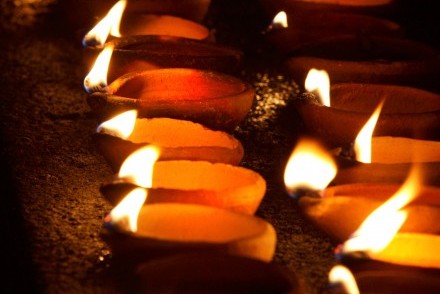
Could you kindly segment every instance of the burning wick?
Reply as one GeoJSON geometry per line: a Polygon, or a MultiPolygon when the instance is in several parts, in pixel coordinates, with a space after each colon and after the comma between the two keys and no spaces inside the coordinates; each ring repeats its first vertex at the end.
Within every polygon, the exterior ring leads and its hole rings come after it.
{"type": "Polygon", "coordinates": [[[342,293],[353,294],[359,294],[360,292],[355,279],[353,275],[349,269],[344,266],[340,265],[335,265],[329,273],[329,279],[330,287],[339,289],[342,288],[342,293]]]}
{"type": "Polygon", "coordinates": [[[358,134],[355,140],[354,145],[354,151],[357,161],[364,163],[371,163],[372,161],[371,154],[372,136],[385,100],[382,100],[377,107],[373,113],[370,118],[358,134]]]}
{"type": "Polygon", "coordinates": [[[125,196],[125,198],[114,208],[111,211],[104,219],[104,225],[108,228],[124,231],[137,232],[137,220],[140,210],[144,203],[147,198],[147,190],[142,188],[135,188],[125,196]]]}
{"type": "Polygon", "coordinates": [[[113,45],[107,45],[103,50],[98,56],[93,67],[84,80],[84,88],[88,93],[99,92],[104,90],[107,85],[107,73],[114,47],[113,45]]]}
{"type": "Polygon", "coordinates": [[[104,222],[106,228],[133,232],[137,232],[137,218],[142,207],[147,198],[148,193],[146,188],[152,187],[153,169],[155,163],[159,157],[160,151],[156,146],[148,145],[137,150],[127,157],[120,169],[118,176],[121,178],[128,178],[136,185],[141,186],[130,191],[121,201],[118,205],[113,208],[109,214],[105,217],[104,222]]]}
{"type": "Polygon", "coordinates": [[[116,116],[111,119],[104,122],[99,125],[97,129],[97,133],[101,133],[106,134],[124,139],[126,139],[130,136],[133,131],[136,122],[137,114],[137,110],[130,110],[116,116]]]}
{"type": "Polygon", "coordinates": [[[297,199],[305,195],[320,197],[319,192],[323,190],[332,181],[335,176],[337,171],[336,164],[331,156],[321,145],[314,141],[309,139],[301,139],[298,143],[291,155],[286,166],[284,176],[284,182],[287,189],[288,193],[292,198],[297,199]]]}
{"type": "Polygon", "coordinates": [[[91,46],[104,45],[107,39],[109,34],[115,37],[121,37],[119,30],[121,18],[126,6],[127,2],[126,0],[121,0],[112,7],[104,18],[91,30],[85,35],[82,42],[83,46],[91,46]]]}
{"type": "Polygon", "coordinates": [[[328,73],[324,70],[318,70],[312,67],[308,73],[305,82],[305,89],[310,92],[316,91],[320,99],[321,103],[325,106],[330,107],[330,79],[328,73]]]}
{"type": "Polygon", "coordinates": [[[274,29],[278,29],[287,28],[288,26],[287,16],[285,12],[283,11],[281,11],[277,13],[277,14],[273,19],[271,24],[262,32],[265,33],[266,33],[274,29]]]}
{"type": "Polygon", "coordinates": [[[418,168],[413,168],[405,183],[401,187],[393,196],[370,214],[346,242],[337,248],[336,253],[339,258],[343,258],[346,254],[354,257],[358,256],[362,258],[369,257],[370,254],[381,252],[392,240],[407,218],[407,213],[401,209],[416,197],[420,191],[421,184],[420,176],[420,172],[418,168]]]}

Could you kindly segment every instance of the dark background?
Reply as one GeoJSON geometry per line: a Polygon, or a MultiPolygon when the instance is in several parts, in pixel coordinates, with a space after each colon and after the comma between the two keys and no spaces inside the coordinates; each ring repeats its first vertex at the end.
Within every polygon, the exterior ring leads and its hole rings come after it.
{"type": "MultiPolygon", "coordinates": [[[[130,289],[125,281],[118,280],[112,269],[111,253],[99,237],[103,215],[111,208],[98,193],[99,185],[113,176],[110,169],[91,144],[90,137],[98,123],[89,110],[81,84],[86,70],[82,63],[82,50],[78,37],[84,27],[72,24],[68,15],[79,12],[86,1],[77,1],[78,11],[65,10],[71,2],[62,0],[20,1],[7,0],[0,3],[0,99],[1,179],[0,220],[2,252],[0,258],[3,272],[0,286],[4,294],[25,291],[29,293],[125,293],[130,289]]],[[[304,282],[309,293],[326,292],[326,274],[335,262],[332,253],[335,244],[305,220],[293,201],[288,198],[283,188],[282,175],[286,160],[301,129],[301,123],[294,118],[286,123],[280,115],[285,106],[301,92],[300,87],[279,69],[279,57],[260,34],[272,19],[261,11],[257,1],[213,1],[204,24],[215,30],[218,42],[238,47],[245,51],[246,65],[241,77],[253,85],[257,92],[256,103],[248,117],[234,133],[243,143],[245,150],[243,165],[261,173],[268,182],[267,194],[257,214],[274,224],[279,238],[274,262],[287,266],[304,282]]],[[[399,1],[399,7],[389,18],[401,24],[410,38],[439,48],[439,28],[438,13],[431,2],[399,1]]],[[[79,22],[94,22],[94,19],[79,19],[79,22]]]]}

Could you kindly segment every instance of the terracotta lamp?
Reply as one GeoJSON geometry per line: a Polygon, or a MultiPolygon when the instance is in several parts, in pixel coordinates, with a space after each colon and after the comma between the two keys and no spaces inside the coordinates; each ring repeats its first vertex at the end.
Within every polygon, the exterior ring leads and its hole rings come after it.
{"type": "Polygon", "coordinates": [[[160,118],[142,119],[136,118],[137,112],[134,110],[130,110],[102,123],[93,136],[93,140],[97,149],[104,157],[116,173],[119,170],[121,165],[126,158],[137,149],[150,144],[157,146],[161,149],[161,160],[191,160],[208,161],[214,163],[225,163],[236,165],[240,163],[244,152],[242,144],[230,134],[220,131],[213,131],[199,124],[188,121],[168,118],[160,118]]]}
{"type": "Polygon", "coordinates": [[[385,98],[385,103],[374,132],[374,136],[384,136],[405,137],[432,140],[440,140],[440,95],[424,90],[404,86],[369,84],[335,84],[330,87],[330,94],[331,106],[327,107],[317,103],[313,95],[300,99],[295,103],[295,107],[299,114],[307,130],[324,141],[330,146],[345,146],[353,142],[359,131],[381,100],[385,98]]]}
{"type": "MultiPolygon", "coordinates": [[[[112,81],[129,72],[163,68],[195,68],[222,72],[237,75],[243,66],[243,53],[238,49],[217,44],[177,37],[169,36],[127,36],[109,41],[106,45],[114,46],[114,50],[108,74],[108,80],[112,81]]],[[[84,62],[88,69],[102,49],[98,47],[86,47],[84,50],[84,62]]]]}
{"type": "Polygon", "coordinates": [[[335,252],[338,259],[352,270],[362,286],[374,293],[387,293],[404,292],[417,293],[421,291],[425,293],[435,293],[439,291],[440,287],[439,279],[440,275],[440,260],[438,256],[436,246],[440,246],[440,237],[437,235],[417,233],[397,233],[406,220],[407,214],[404,208],[417,197],[418,184],[414,181],[413,173],[399,191],[370,214],[345,242],[336,248],[335,252]]]}
{"type": "Polygon", "coordinates": [[[277,18],[274,19],[266,34],[266,39],[276,47],[280,53],[287,54],[301,46],[308,43],[312,43],[318,40],[330,38],[337,36],[376,36],[403,37],[403,30],[399,24],[389,20],[366,15],[340,12],[318,11],[317,12],[307,13],[296,15],[289,12],[286,16],[285,25],[277,24],[277,18]]]}
{"type": "MultiPolygon", "coordinates": [[[[209,162],[199,161],[178,160],[176,161],[160,161],[155,163],[151,184],[148,188],[148,197],[145,203],[167,203],[172,202],[204,205],[222,208],[246,214],[254,214],[259,206],[266,192],[266,182],[264,178],[255,171],[242,167],[218,163],[214,164],[209,162]]],[[[117,204],[130,190],[140,185],[139,183],[130,178],[123,176],[120,171],[117,179],[104,184],[101,186],[100,190],[104,197],[113,204],[117,204]]],[[[135,160],[135,162],[142,162],[142,160],[135,160]]],[[[125,160],[128,161],[130,157],[125,160]]]]}
{"type": "MultiPolygon", "coordinates": [[[[172,0],[164,0],[160,1],[152,0],[129,0],[127,3],[126,13],[143,13],[167,15],[171,15],[199,22],[203,21],[208,11],[211,1],[209,0],[182,0],[178,1],[172,0]]],[[[97,19],[101,19],[109,10],[114,3],[113,1],[99,0],[95,1],[81,0],[69,0],[67,1],[63,1],[63,8],[69,12],[65,14],[70,25],[76,28],[80,28],[93,26],[97,19]]]]}
{"type": "MultiPolygon", "coordinates": [[[[347,240],[354,231],[358,228],[365,218],[369,215],[396,192],[400,186],[396,184],[372,183],[368,184],[356,183],[351,184],[341,185],[327,187],[321,194],[320,198],[314,196],[314,195],[302,197],[298,202],[302,211],[307,217],[311,221],[334,239],[340,242],[347,240]]],[[[406,209],[408,216],[407,220],[401,228],[401,232],[414,232],[432,234],[440,234],[440,229],[437,220],[440,215],[440,187],[424,186],[415,200],[408,205],[406,209]]]]}
{"type": "Polygon", "coordinates": [[[437,50],[425,44],[409,40],[374,36],[364,37],[345,36],[329,38],[304,45],[291,52],[286,64],[287,70],[297,82],[302,85],[310,68],[316,68],[326,70],[331,78],[332,83],[341,83],[390,84],[438,89],[438,80],[440,73],[440,55],[437,50]]]}
{"type": "Polygon", "coordinates": [[[124,110],[131,109],[137,109],[140,117],[165,117],[189,120],[202,124],[211,129],[231,131],[246,117],[254,101],[255,92],[250,85],[234,77],[216,72],[193,69],[171,68],[128,73],[117,79],[99,92],[94,92],[88,96],[87,101],[92,110],[101,117],[111,117],[124,110]]]}
{"type": "MultiPolygon", "coordinates": [[[[110,247],[115,259],[123,261],[128,264],[137,264],[155,257],[180,253],[202,252],[223,253],[247,257],[268,262],[272,260],[276,243],[276,234],[273,226],[261,218],[207,206],[172,203],[161,203],[142,206],[137,221],[137,226],[134,230],[124,227],[124,216],[120,221],[113,213],[118,206],[106,217],[104,227],[101,236],[110,247]]],[[[134,193],[134,189],[127,197],[134,193]]]]}
{"type": "Polygon", "coordinates": [[[192,253],[190,254],[179,254],[151,260],[138,266],[135,272],[139,292],[144,293],[255,293],[276,293],[280,294],[289,293],[305,293],[303,286],[295,275],[286,268],[280,265],[243,257],[223,254],[214,254],[192,253]]]}

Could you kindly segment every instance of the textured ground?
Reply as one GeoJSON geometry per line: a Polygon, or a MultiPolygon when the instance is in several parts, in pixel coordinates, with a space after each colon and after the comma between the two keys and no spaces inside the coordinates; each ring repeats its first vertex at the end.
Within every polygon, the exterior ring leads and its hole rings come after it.
{"type": "MultiPolygon", "coordinates": [[[[53,1],[10,1],[1,2],[0,70],[1,168],[1,224],[3,249],[0,262],[7,272],[2,277],[2,290],[53,293],[127,293],[126,282],[118,280],[113,271],[110,252],[99,236],[103,215],[111,208],[98,193],[99,185],[112,176],[110,169],[91,144],[90,139],[98,121],[90,114],[81,85],[84,76],[80,44],[75,30],[63,21],[63,6],[53,1]]],[[[259,37],[267,19],[260,15],[256,3],[249,1],[240,2],[226,1],[221,5],[215,1],[205,24],[216,29],[219,41],[240,47],[246,52],[247,64],[242,78],[254,85],[257,91],[256,103],[248,117],[234,133],[245,145],[244,165],[259,172],[266,178],[268,185],[267,194],[257,214],[265,218],[277,228],[278,241],[275,262],[285,265],[305,281],[309,293],[322,293],[326,286],[326,273],[334,263],[332,252],[334,244],[301,216],[294,202],[288,198],[283,188],[282,175],[285,163],[301,127],[294,117],[282,114],[285,105],[299,93],[299,88],[294,82],[277,70],[278,60],[259,37]]],[[[429,33],[417,34],[422,26],[415,26],[412,32],[423,40],[431,40],[429,33]]],[[[429,22],[424,22],[424,27],[429,27],[429,22]]]]}

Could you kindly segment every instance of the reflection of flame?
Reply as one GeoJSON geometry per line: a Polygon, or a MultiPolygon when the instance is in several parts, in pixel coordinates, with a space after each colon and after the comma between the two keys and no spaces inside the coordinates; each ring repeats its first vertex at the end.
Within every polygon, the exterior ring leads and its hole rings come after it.
{"type": "Polygon", "coordinates": [[[83,46],[98,45],[103,45],[106,41],[109,34],[116,37],[120,37],[119,27],[122,16],[126,6],[126,0],[120,0],[111,8],[106,16],[91,30],[87,33],[83,39],[83,46]]]}
{"type": "Polygon", "coordinates": [[[288,26],[287,16],[285,12],[284,11],[280,11],[274,18],[270,27],[271,28],[287,28],[288,26]]]}
{"type": "Polygon", "coordinates": [[[371,163],[371,146],[372,136],[373,132],[378,120],[380,113],[384,103],[383,99],[373,113],[370,118],[358,134],[355,140],[354,146],[354,150],[356,155],[356,160],[360,162],[367,163],[371,163]]]}
{"type": "Polygon", "coordinates": [[[112,44],[104,48],[103,50],[98,56],[93,67],[84,80],[84,87],[87,92],[90,93],[98,91],[107,86],[107,74],[110,61],[112,53],[114,48],[112,44]]]}
{"type": "Polygon", "coordinates": [[[329,274],[329,281],[331,285],[342,285],[344,289],[344,293],[351,294],[359,294],[360,292],[354,277],[350,270],[344,266],[340,265],[335,265],[331,270],[329,274]]]}
{"type": "Polygon", "coordinates": [[[284,176],[284,181],[287,188],[291,191],[298,189],[322,190],[329,184],[336,174],[337,169],[334,160],[324,148],[316,142],[308,139],[302,139],[295,148],[286,166],[284,176]]]}
{"type": "Polygon", "coordinates": [[[330,107],[330,79],[328,73],[324,70],[319,70],[312,68],[308,73],[305,82],[305,89],[310,92],[315,91],[317,92],[322,104],[326,106],[330,107]]]}
{"type": "Polygon", "coordinates": [[[158,158],[160,154],[160,150],[155,146],[150,145],[141,148],[129,155],[123,163],[120,168],[119,175],[120,178],[127,178],[133,181],[133,183],[142,187],[149,188],[152,186],[152,181],[153,167],[158,158]]]}
{"type": "Polygon", "coordinates": [[[110,213],[110,219],[113,224],[116,224],[126,230],[133,232],[137,232],[137,220],[140,210],[144,203],[147,197],[147,190],[142,188],[135,188],[124,197],[118,205],[114,207],[110,213]]]}
{"type": "Polygon", "coordinates": [[[405,183],[401,187],[392,197],[369,215],[357,230],[353,233],[351,238],[344,243],[342,249],[342,253],[355,252],[379,252],[389,244],[406,219],[407,212],[400,210],[416,197],[420,190],[421,186],[420,173],[418,169],[413,168],[405,183]]]}
{"type": "Polygon", "coordinates": [[[125,139],[127,139],[131,134],[134,128],[136,120],[137,114],[137,110],[129,110],[114,117],[100,124],[97,129],[97,133],[104,133],[108,134],[125,139]]]}

